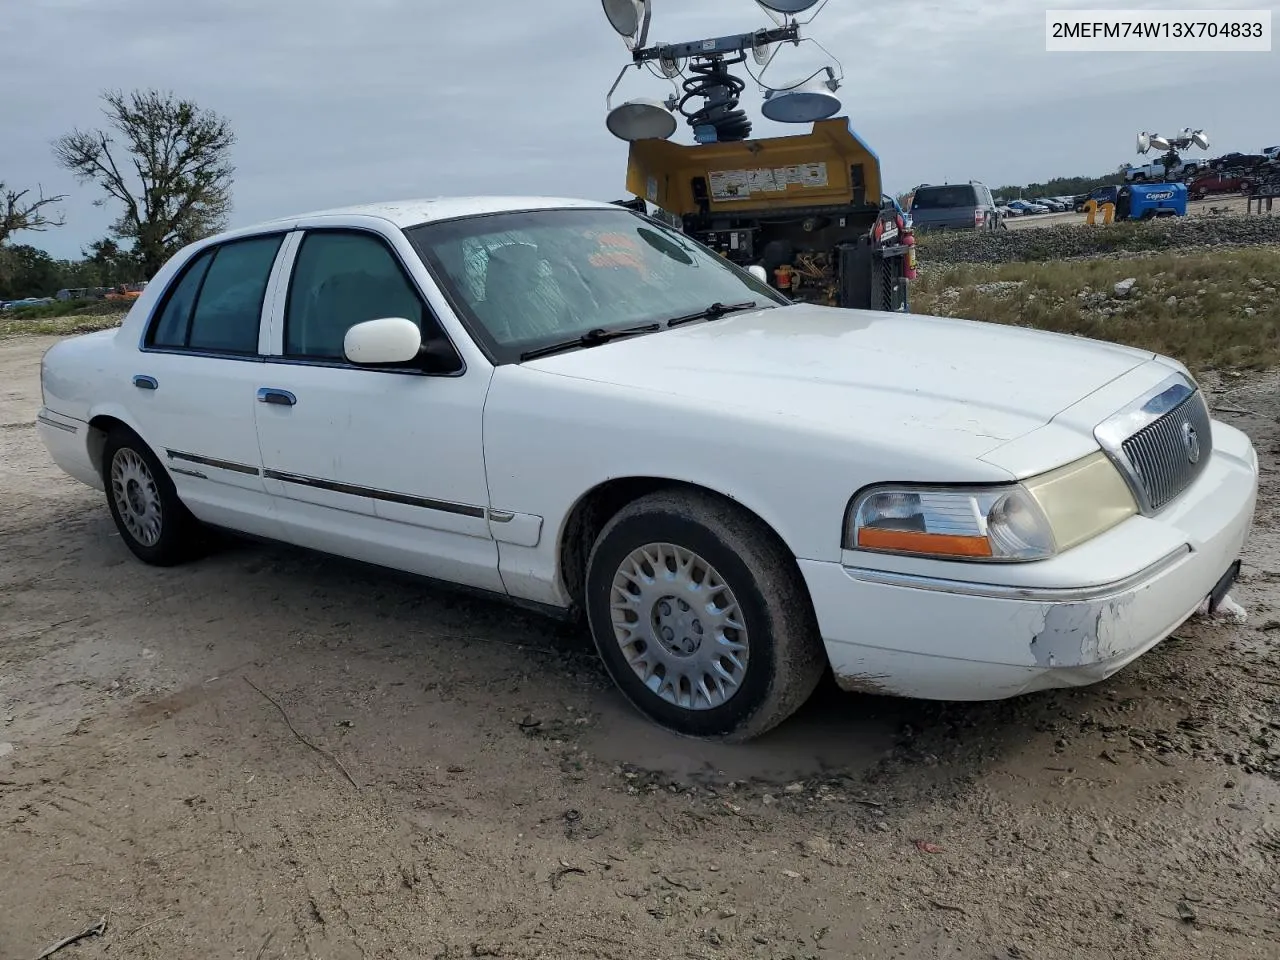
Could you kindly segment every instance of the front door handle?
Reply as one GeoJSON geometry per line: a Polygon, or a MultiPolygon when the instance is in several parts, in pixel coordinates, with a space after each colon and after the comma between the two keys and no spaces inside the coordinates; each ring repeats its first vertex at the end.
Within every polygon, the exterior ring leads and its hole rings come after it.
{"type": "Polygon", "coordinates": [[[297,403],[295,395],[286,390],[264,387],[258,390],[257,394],[257,398],[259,402],[271,404],[292,406],[297,403]]]}
{"type": "Polygon", "coordinates": [[[135,375],[132,380],[134,386],[140,389],[155,390],[159,387],[156,379],[148,375],[135,375]]]}

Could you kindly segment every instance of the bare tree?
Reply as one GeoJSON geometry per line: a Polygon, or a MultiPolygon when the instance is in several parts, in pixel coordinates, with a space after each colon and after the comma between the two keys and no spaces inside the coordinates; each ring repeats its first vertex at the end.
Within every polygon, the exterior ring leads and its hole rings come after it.
{"type": "Polygon", "coordinates": [[[149,279],[180,246],[223,230],[231,207],[231,187],[234,168],[228,160],[235,137],[227,120],[189,100],[177,99],[171,94],[148,89],[126,95],[118,91],[103,94],[104,112],[123,145],[113,150],[116,142],[108,132],[76,130],[53,141],[57,163],[74,173],[79,181],[97,183],[107,195],[94,202],[101,207],[114,199],[124,208],[110,230],[115,238],[132,242],[134,254],[149,279]]]}
{"type": "Polygon", "coordinates": [[[15,190],[7,189],[3,181],[0,181],[0,245],[4,244],[12,234],[23,231],[40,232],[52,227],[62,226],[66,222],[62,216],[52,217],[45,213],[43,209],[66,199],[63,195],[44,198],[42,191],[38,190],[36,199],[28,199],[30,190],[15,190]]]}

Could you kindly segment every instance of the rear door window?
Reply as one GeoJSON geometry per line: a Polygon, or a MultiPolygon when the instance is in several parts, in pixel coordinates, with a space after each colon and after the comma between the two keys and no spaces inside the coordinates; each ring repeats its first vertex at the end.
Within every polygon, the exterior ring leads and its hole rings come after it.
{"type": "Polygon", "coordinates": [[[267,284],[283,238],[283,233],[230,241],[201,252],[186,268],[168,292],[147,339],[147,345],[161,348],[233,355],[257,355],[260,323],[267,284]]]}
{"type": "Polygon", "coordinates": [[[190,349],[237,354],[257,354],[260,320],[267,285],[275,258],[283,239],[280,235],[231,242],[220,248],[206,274],[192,318],[188,345],[190,349]]]}

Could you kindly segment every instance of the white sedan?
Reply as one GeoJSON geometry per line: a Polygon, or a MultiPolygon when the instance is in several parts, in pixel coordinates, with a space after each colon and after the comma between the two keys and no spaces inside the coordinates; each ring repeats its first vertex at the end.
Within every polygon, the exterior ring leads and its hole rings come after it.
{"type": "Polygon", "coordinates": [[[1216,605],[1232,581],[1254,511],[1259,467],[1252,444],[1239,429],[1211,420],[1203,393],[1177,361],[1108,343],[956,319],[793,304],[760,279],[653,219],[615,205],[575,200],[505,198],[414,201],[301,215],[201,240],[176,254],[140,296],[119,329],[62,340],[44,355],[38,432],[55,461],[70,475],[102,491],[123,541],[142,561],[166,566],[196,555],[202,526],[238,531],[483,590],[587,621],[603,663],[626,697],[653,721],[684,735],[742,740],[764,733],[800,707],[828,668],[846,690],[952,700],[994,699],[1106,679],[1168,636],[1208,597],[1216,605]]]}

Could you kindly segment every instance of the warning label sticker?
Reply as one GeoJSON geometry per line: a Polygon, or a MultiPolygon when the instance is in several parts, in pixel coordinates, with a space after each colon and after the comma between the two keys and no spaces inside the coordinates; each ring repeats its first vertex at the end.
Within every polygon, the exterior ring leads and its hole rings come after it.
{"type": "Polygon", "coordinates": [[[829,185],[827,167],[825,161],[784,167],[709,171],[709,183],[712,199],[719,201],[747,200],[754,196],[783,193],[792,185],[804,188],[821,188],[829,185]]]}
{"type": "Polygon", "coordinates": [[[728,171],[709,171],[709,178],[710,190],[713,199],[723,201],[749,199],[750,195],[746,171],[738,170],[728,171]]]}

